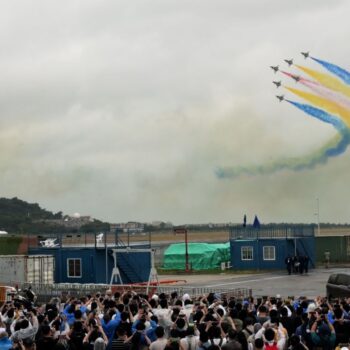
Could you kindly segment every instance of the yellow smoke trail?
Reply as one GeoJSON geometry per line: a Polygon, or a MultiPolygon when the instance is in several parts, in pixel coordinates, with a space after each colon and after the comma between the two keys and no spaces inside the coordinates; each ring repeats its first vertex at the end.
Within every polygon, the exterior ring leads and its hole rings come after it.
{"type": "Polygon", "coordinates": [[[342,83],[341,81],[334,77],[328,74],[319,72],[309,68],[302,66],[298,65],[294,65],[298,68],[303,71],[323,85],[335,91],[341,92],[342,93],[348,97],[350,97],[350,87],[347,85],[342,83]]]}
{"type": "Polygon", "coordinates": [[[335,114],[339,116],[349,128],[350,126],[350,110],[345,108],[338,104],[334,102],[319,96],[301,90],[288,87],[284,87],[288,90],[298,96],[310,102],[315,106],[319,107],[324,110],[331,114],[335,114]]]}

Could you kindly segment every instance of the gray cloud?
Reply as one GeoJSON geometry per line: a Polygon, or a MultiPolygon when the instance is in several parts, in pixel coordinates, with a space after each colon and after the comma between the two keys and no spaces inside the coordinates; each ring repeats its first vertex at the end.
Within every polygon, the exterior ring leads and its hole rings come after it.
{"type": "Polygon", "coordinates": [[[297,157],[310,153],[323,145],[334,134],[333,130],[285,104],[276,104],[269,64],[281,64],[283,58],[294,57],[303,64],[299,51],[309,49],[316,55],[348,67],[349,49],[343,40],[349,29],[347,16],[350,6],[347,1],[310,1],[282,2],[275,0],[263,1],[110,1],[98,2],[93,0],[54,3],[6,1],[0,14],[0,28],[2,47],[0,58],[0,113],[1,117],[0,146],[1,193],[6,196],[16,196],[40,203],[52,211],[80,212],[111,221],[164,219],[177,222],[240,221],[244,213],[252,216],[257,213],[263,221],[314,221],[315,198],[320,197],[322,221],[346,221],[349,213],[347,209],[346,176],[349,170],[349,152],[311,170],[298,173],[285,171],[275,174],[221,181],[216,178],[214,171],[218,166],[259,165],[285,157],[297,157]]]}

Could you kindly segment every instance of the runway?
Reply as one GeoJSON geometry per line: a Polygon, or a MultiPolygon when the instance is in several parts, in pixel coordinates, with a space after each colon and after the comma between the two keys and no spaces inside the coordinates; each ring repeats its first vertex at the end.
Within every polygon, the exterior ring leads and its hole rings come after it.
{"type": "Polygon", "coordinates": [[[344,267],[336,267],[327,269],[323,268],[312,269],[308,274],[298,275],[289,275],[284,271],[264,273],[244,274],[223,273],[215,275],[180,275],[176,276],[172,275],[160,276],[160,280],[164,279],[183,279],[187,281],[187,284],[195,287],[216,287],[225,289],[234,288],[247,288],[252,289],[253,295],[258,297],[267,295],[272,296],[281,295],[282,297],[293,296],[306,296],[308,297],[325,296],[326,292],[326,285],[329,275],[333,273],[348,273],[350,268],[344,267]]]}

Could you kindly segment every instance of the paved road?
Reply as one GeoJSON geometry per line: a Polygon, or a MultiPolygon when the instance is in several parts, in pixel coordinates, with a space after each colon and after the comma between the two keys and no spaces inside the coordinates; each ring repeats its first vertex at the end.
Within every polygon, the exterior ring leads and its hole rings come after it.
{"type": "Polygon", "coordinates": [[[320,268],[311,270],[308,274],[300,275],[293,275],[289,276],[283,271],[267,273],[243,275],[226,274],[210,275],[201,275],[161,276],[161,279],[185,279],[188,285],[202,287],[216,287],[225,289],[230,288],[251,288],[254,296],[262,296],[267,295],[271,296],[279,294],[283,297],[292,296],[301,296],[314,297],[320,295],[325,295],[326,291],[325,287],[330,273],[350,273],[350,269],[338,267],[327,269],[320,268]]]}

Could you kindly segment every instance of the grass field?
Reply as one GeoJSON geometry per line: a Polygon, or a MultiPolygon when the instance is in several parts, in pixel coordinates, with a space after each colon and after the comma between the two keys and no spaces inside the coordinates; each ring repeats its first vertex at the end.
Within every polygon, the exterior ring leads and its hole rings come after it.
{"type": "Polygon", "coordinates": [[[22,242],[22,237],[16,236],[17,237],[7,236],[5,237],[0,237],[0,255],[12,255],[17,254],[18,250],[19,247],[22,242]]]}

